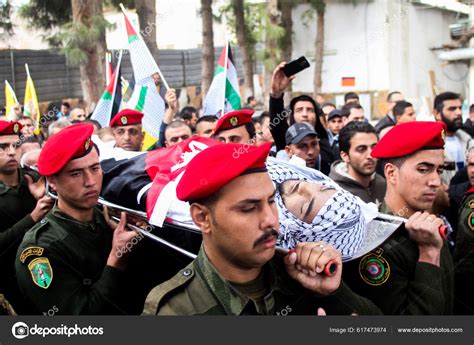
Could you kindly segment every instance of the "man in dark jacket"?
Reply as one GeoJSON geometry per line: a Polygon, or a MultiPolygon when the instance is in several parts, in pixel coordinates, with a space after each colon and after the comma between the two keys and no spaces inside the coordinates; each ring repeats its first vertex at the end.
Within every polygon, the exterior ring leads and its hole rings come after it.
{"type": "Polygon", "coordinates": [[[382,129],[390,126],[394,126],[396,124],[396,120],[392,112],[392,110],[395,106],[396,102],[404,100],[404,99],[403,95],[399,92],[398,91],[394,91],[389,93],[387,98],[388,108],[387,115],[383,118],[375,125],[375,129],[378,134],[382,129]]]}
{"type": "Polygon", "coordinates": [[[282,69],[286,62],[282,62],[277,66],[272,75],[269,108],[271,118],[270,125],[270,129],[278,152],[286,147],[285,135],[288,128],[295,123],[306,122],[310,123],[317,132],[320,139],[321,170],[325,175],[329,174],[330,166],[334,159],[332,153],[329,143],[327,133],[320,119],[323,114],[320,108],[314,100],[310,96],[303,95],[293,98],[290,103],[289,109],[285,109],[283,101],[283,97],[285,90],[294,78],[294,76],[288,77],[283,73],[282,69]]]}
{"type": "Polygon", "coordinates": [[[377,160],[371,156],[372,150],[378,142],[378,139],[374,129],[371,125],[364,122],[356,121],[352,121],[342,129],[339,135],[339,143],[342,161],[337,161],[332,164],[331,169],[330,177],[343,188],[367,202],[382,203],[385,195],[386,187],[386,183],[384,178],[375,172],[377,160]]]}

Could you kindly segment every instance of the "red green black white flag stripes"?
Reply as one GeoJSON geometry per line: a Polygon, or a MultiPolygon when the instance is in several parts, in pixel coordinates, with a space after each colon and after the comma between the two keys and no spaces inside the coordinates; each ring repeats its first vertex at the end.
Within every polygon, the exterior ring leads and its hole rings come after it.
{"type": "Polygon", "coordinates": [[[203,115],[215,115],[219,117],[228,112],[241,109],[241,99],[239,93],[239,87],[236,69],[233,60],[230,44],[227,42],[221,53],[217,67],[215,71],[214,77],[203,104],[203,115]]]}
{"type": "Polygon", "coordinates": [[[156,73],[160,73],[159,68],[155,60],[143,39],[136,31],[127,16],[124,9],[122,8],[124,16],[126,30],[128,38],[130,57],[134,75],[136,83],[139,84],[149,77],[156,73]]]}
{"type": "Polygon", "coordinates": [[[152,76],[158,73],[163,84],[168,87],[155,60],[143,39],[133,26],[126,14],[122,5],[121,5],[124,16],[129,45],[129,50],[132,67],[135,80],[135,85],[133,94],[126,107],[143,112],[144,116],[142,122],[143,128],[147,135],[145,136],[144,147],[148,147],[151,142],[156,141],[159,135],[159,131],[165,112],[165,105],[164,101],[157,90],[152,76]]]}
{"type": "Polygon", "coordinates": [[[122,50],[120,54],[115,71],[112,75],[110,81],[95,108],[91,118],[99,122],[102,127],[109,127],[110,121],[115,114],[119,111],[122,99],[121,84],[121,75],[120,71],[122,56],[122,50]]]}

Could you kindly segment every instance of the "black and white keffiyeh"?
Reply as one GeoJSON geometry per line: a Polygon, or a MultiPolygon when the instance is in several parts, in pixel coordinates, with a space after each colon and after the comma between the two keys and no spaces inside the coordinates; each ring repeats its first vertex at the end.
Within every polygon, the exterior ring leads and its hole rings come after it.
{"type": "Polygon", "coordinates": [[[273,182],[278,184],[288,180],[301,180],[320,184],[323,189],[334,189],[335,193],[327,200],[314,219],[311,224],[304,222],[291,213],[284,205],[281,195],[277,193],[275,200],[278,208],[280,224],[279,235],[277,245],[287,249],[292,248],[299,242],[310,242],[323,241],[332,245],[341,252],[344,261],[350,260],[363,244],[366,234],[366,221],[358,199],[350,193],[342,189],[333,181],[317,170],[299,167],[269,158],[267,162],[267,168],[273,182]]]}

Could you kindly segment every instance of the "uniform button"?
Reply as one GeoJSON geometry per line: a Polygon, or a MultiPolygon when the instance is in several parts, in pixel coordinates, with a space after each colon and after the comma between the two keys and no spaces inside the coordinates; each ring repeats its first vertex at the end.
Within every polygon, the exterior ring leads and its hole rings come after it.
{"type": "Polygon", "coordinates": [[[192,273],[192,269],[185,269],[187,270],[183,271],[183,276],[184,276],[186,277],[191,275],[192,273]]]}
{"type": "Polygon", "coordinates": [[[42,224],[46,223],[46,220],[44,219],[43,218],[40,222],[40,224],[42,224]]]}

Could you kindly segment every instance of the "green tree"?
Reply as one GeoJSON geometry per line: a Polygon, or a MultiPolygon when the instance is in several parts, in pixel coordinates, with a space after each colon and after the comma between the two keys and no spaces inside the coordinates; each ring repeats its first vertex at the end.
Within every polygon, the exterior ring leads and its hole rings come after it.
{"type": "Polygon", "coordinates": [[[0,28],[4,30],[5,33],[12,34],[13,32],[13,24],[11,20],[11,5],[9,1],[7,0],[1,0],[0,3],[0,28]]]}

